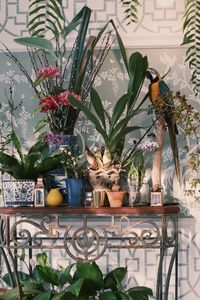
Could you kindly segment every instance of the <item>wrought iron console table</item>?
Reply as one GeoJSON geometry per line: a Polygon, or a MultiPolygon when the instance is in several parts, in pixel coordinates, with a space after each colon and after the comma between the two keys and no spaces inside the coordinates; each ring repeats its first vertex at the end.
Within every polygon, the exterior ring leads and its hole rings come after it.
{"type": "Polygon", "coordinates": [[[121,249],[144,248],[160,249],[160,254],[157,275],[156,300],[167,300],[171,274],[174,267],[175,275],[175,299],[178,300],[178,215],[179,209],[178,205],[171,205],[167,206],[149,207],[151,206],[112,208],[108,207],[96,208],[89,208],[79,207],[75,208],[65,207],[46,207],[42,208],[24,207],[0,207],[0,249],[1,257],[9,268],[9,262],[8,257],[12,257],[14,262],[16,257],[17,249],[28,249],[30,257],[32,254],[33,249],[65,249],[66,252],[73,260],[94,261],[103,256],[106,250],[114,248],[121,249]],[[166,273],[164,278],[163,265],[168,248],[172,249],[166,273]]]}

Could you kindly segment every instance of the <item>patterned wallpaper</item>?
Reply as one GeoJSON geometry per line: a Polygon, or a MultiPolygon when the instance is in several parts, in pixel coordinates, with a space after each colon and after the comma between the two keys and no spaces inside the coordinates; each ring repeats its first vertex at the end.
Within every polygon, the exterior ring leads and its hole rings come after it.
{"type": "MultiPolygon", "coordinates": [[[[71,20],[73,15],[77,14],[80,9],[85,5],[89,6],[93,10],[90,27],[90,32],[95,33],[100,27],[111,19],[113,19],[120,32],[127,47],[149,46],[148,47],[161,45],[172,46],[174,45],[179,46],[182,40],[182,19],[184,8],[184,1],[177,0],[173,1],[167,0],[141,0],[138,15],[138,23],[127,26],[125,21],[123,12],[125,9],[119,0],[103,0],[99,1],[91,0],[63,0],[63,5],[68,22],[71,20]]],[[[23,1],[17,0],[12,1],[8,0],[0,0],[0,39],[7,42],[7,43],[11,49],[20,49],[20,46],[14,43],[13,39],[18,36],[23,36],[27,35],[26,26],[25,26],[28,20],[28,16],[27,12],[28,8],[28,0],[23,1]]]]}
{"type": "MultiPolygon", "coordinates": [[[[92,0],[63,0],[64,7],[69,21],[71,16],[78,12],[83,5],[87,5],[93,9],[91,32],[95,31],[111,18],[115,20],[126,46],[129,55],[134,51],[140,51],[148,56],[149,64],[159,70],[162,75],[171,67],[171,71],[166,78],[167,83],[175,91],[179,90],[188,96],[191,102],[195,107],[199,107],[198,99],[193,94],[189,81],[189,72],[184,63],[185,50],[179,46],[182,39],[182,31],[181,27],[184,5],[184,1],[177,0],[173,2],[168,0],[144,0],[139,10],[139,23],[127,26],[123,22],[123,9],[119,0],[106,0],[98,1],[92,0]]],[[[195,300],[200,298],[200,263],[200,231],[199,218],[200,212],[198,206],[190,199],[186,198],[183,192],[179,187],[174,176],[174,170],[172,162],[172,154],[166,137],[163,159],[163,179],[168,195],[172,195],[181,201],[182,218],[179,223],[179,299],[187,300],[191,299],[195,300]]],[[[0,111],[0,125],[7,134],[10,130],[10,116],[8,112],[9,84],[12,79],[14,86],[13,100],[16,106],[16,115],[14,119],[14,126],[21,135],[25,146],[30,145],[34,139],[33,129],[39,116],[32,114],[37,100],[31,99],[33,93],[27,81],[14,64],[1,53],[0,58],[0,100],[1,104],[0,111]]],[[[28,1],[12,0],[0,0],[0,41],[4,42],[13,51],[17,50],[16,54],[27,68],[29,73],[32,73],[27,55],[22,49],[13,42],[13,38],[26,35],[28,1]]],[[[118,50],[113,50],[109,55],[95,82],[95,86],[101,95],[108,110],[112,108],[113,102],[126,90],[127,76],[123,70],[121,61],[118,57],[118,50]]],[[[153,287],[155,278],[148,272],[144,271],[144,265],[148,265],[155,269],[157,254],[149,251],[128,253],[137,263],[130,272],[137,272],[135,277],[140,276],[141,282],[153,287]]],[[[98,137],[90,123],[82,115],[77,123],[77,133],[80,137],[84,147],[85,137],[91,146],[98,137]]],[[[125,255],[110,251],[103,259],[109,265],[121,265],[125,255]]],[[[185,169],[186,156],[184,150],[181,150],[181,168],[185,169]]],[[[147,177],[150,173],[150,167],[151,155],[147,159],[147,177]]],[[[170,292],[169,300],[174,300],[173,288],[170,292]]],[[[146,92],[149,83],[145,83],[142,93],[146,92]]],[[[179,135],[180,150],[181,148],[181,134],[179,135]]],[[[130,145],[131,141],[130,137],[126,142],[130,145]]]]}

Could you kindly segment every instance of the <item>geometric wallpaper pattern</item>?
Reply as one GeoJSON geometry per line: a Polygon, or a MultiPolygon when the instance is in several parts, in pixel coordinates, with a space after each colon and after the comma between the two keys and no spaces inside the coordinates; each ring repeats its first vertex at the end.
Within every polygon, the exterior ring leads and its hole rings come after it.
{"type": "MultiPolygon", "coordinates": [[[[148,55],[151,65],[160,70],[163,75],[171,65],[171,70],[166,79],[171,86],[176,89],[181,89],[186,95],[190,95],[192,103],[197,103],[198,99],[195,98],[191,91],[188,78],[188,71],[184,64],[184,49],[179,47],[182,41],[182,20],[184,8],[184,0],[143,0],[139,12],[139,20],[137,24],[126,26],[123,21],[124,15],[120,0],[72,0],[63,0],[64,9],[69,22],[75,14],[80,10],[83,5],[87,5],[93,10],[90,27],[91,34],[93,33],[105,24],[108,20],[112,18],[117,26],[130,55],[136,49],[148,55]]],[[[179,299],[184,300],[196,300],[200,298],[200,210],[197,204],[186,198],[176,190],[175,183],[171,182],[168,184],[173,185],[175,195],[181,200],[182,206],[182,212],[179,225],[179,299]]],[[[35,118],[32,113],[34,106],[34,102],[27,102],[31,95],[30,88],[25,79],[15,68],[12,63],[0,55],[0,101],[2,105],[0,109],[0,126],[2,121],[2,109],[6,110],[5,88],[11,75],[15,77],[16,86],[15,95],[18,102],[22,101],[20,114],[16,122],[15,126],[23,129],[22,133],[24,140],[27,144],[31,142],[33,125],[35,122],[35,118]]],[[[112,266],[127,264],[129,266],[129,272],[130,280],[134,280],[134,274],[140,284],[144,284],[151,287],[155,286],[155,277],[153,273],[155,269],[158,253],[148,250],[135,251],[131,250],[129,253],[121,254],[115,250],[111,250],[102,258],[104,266],[112,266]]],[[[0,40],[13,50],[22,50],[19,45],[16,45],[13,40],[16,36],[27,36],[26,25],[28,21],[28,0],[0,0],[0,40]]],[[[125,77],[118,69],[112,56],[107,57],[106,67],[102,69],[95,83],[96,87],[99,91],[107,90],[110,93],[105,100],[108,104],[112,99],[118,99],[120,91],[124,87],[125,77]]],[[[92,129],[86,120],[80,126],[86,133],[92,129]]],[[[172,276],[172,287],[168,300],[174,300],[173,287],[173,274],[172,276]]],[[[173,170],[166,164],[166,171],[170,178],[173,170]]],[[[165,152],[169,162],[172,156],[166,147],[165,152]]],[[[22,52],[17,54],[26,62],[26,55],[22,52]]],[[[60,256],[58,259],[54,259],[54,263],[60,263],[60,256]]],[[[84,136],[84,131],[80,133],[84,136]]]]}
{"type": "MultiPolygon", "coordinates": [[[[111,19],[113,19],[127,47],[149,46],[160,45],[180,45],[182,38],[182,19],[184,8],[184,1],[176,0],[140,0],[141,6],[138,7],[138,23],[127,26],[125,21],[123,11],[125,10],[120,1],[112,0],[103,0],[99,1],[89,0],[64,0],[63,5],[67,20],[67,21],[71,21],[72,18],[85,4],[93,10],[90,25],[90,33],[95,33],[102,24],[104,24],[111,19]]],[[[9,0],[0,0],[0,40],[5,41],[9,44],[11,49],[16,49],[21,47],[13,43],[13,38],[27,35],[26,26],[28,20],[28,16],[27,12],[28,8],[28,0],[17,0],[13,1],[9,0]]]]}

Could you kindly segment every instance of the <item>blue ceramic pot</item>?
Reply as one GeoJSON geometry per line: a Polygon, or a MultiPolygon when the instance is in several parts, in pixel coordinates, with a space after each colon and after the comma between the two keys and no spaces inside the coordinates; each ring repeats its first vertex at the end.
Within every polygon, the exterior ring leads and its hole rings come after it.
{"type": "Polygon", "coordinates": [[[68,206],[72,207],[75,206],[81,206],[83,205],[84,193],[84,186],[83,181],[82,179],[68,178],[66,181],[67,188],[68,202],[68,206]]]}

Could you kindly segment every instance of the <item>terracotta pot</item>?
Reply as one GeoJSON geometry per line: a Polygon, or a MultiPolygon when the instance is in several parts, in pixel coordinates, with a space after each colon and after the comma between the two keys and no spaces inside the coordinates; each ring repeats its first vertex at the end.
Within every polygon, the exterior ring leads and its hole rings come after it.
{"type": "Polygon", "coordinates": [[[116,192],[110,191],[105,192],[107,193],[108,198],[110,205],[110,207],[122,207],[123,205],[124,200],[126,195],[126,192],[120,191],[116,192]]]}

